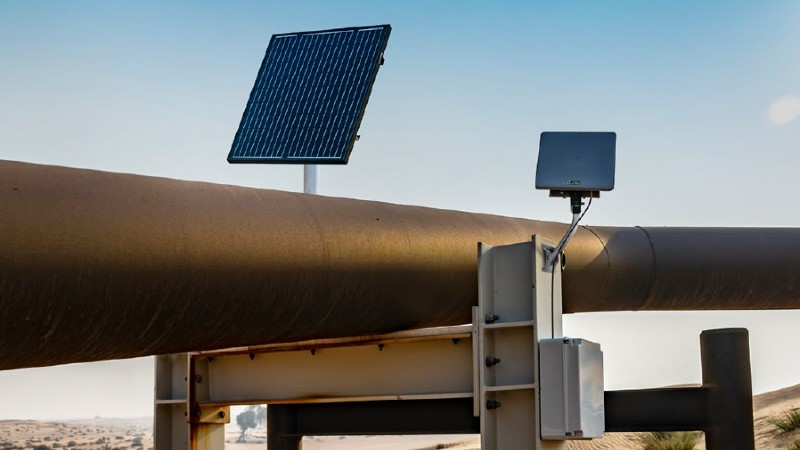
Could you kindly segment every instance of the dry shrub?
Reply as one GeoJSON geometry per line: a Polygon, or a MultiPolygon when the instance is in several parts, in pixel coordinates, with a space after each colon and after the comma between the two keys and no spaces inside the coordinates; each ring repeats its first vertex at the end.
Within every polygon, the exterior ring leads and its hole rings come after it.
{"type": "Polygon", "coordinates": [[[774,426],[782,432],[790,432],[800,428],[800,409],[796,408],[782,413],[776,416],[771,417],[767,419],[767,422],[774,426]]]}
{"type": "Polygon", "coordinates": [[[642,435],[640,441],[643,446],[643,450],[694,450],[700,434],[699,432],[652,432],[642,435]]]}

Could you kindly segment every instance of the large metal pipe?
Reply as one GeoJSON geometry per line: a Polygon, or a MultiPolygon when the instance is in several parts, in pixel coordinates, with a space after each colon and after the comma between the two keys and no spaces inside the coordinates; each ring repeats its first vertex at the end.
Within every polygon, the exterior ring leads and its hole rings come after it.
{"type": "MultiPolygon", "coordinates": [[[[0,162],[0,369],[28,367],[327,337],[364,334],[470,322],[470,307],[476,303],[476,243],[480,241],[495,245],[529,240],[535,232],[557,241],[566,229],[563,224],[373,202],[12,162],[0,162]]],[[[800,229],[705,229],[583,227],[567,248],[567,266],[564,276],[564,309],[568,312],[633,310],[767,309],[800,307],[800,229]]]]}

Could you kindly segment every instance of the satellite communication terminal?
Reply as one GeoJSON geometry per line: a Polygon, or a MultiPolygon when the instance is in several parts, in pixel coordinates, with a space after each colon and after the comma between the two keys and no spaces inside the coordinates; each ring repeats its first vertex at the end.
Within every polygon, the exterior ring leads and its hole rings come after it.
{"type": "MultiPolygon", "coordinates": [[[[603,358],[600,345],[586,340],[554,336],[550,339],[542,339],[539,344],[540,370],[541,433],[543,439],[581,439],[602,437],[605,429],[603,358]]],[[[542,246],[544,265],[541,269],[551,274],[551,283],[555,283],[557,272],[564,268],[563,250],[576,231],[579,223],[591,205],[592,199],[600,197],[600,192],[614,189],[615,176],[616,134],[612,132],[542,132],[540,138],[539,152],[536,173],[536,188],[549,191],[551,197],[569,197],[573,217],[571,224],[556,247],[542,246]],[[589,202],[583,213],[583,198],[589,197],[589,202]],[[555,264],[561,261],[560,268],[555,264]]]]}
{"type": "Polygon", "coordinates": [[[227,159],[229,163],[305,164],[305,189],[307,193],[316,193],[316,164],[347,164],[355,142],[359,137],[357,133],[379,68],[384,60],[384,53],[391,30],[390,24],[272,35],[227,159]]]}
{"type": "Polygon", "coordinates": [[[550,191],[550,197],[569,197],[573,219],[569,229],[557,246],[548,256],[547,266],[553,265],[576,230],[579,222],[591,204],[592,199],[600,197],[600,191],[609,191],[614,189],[615,175],[616,133],[612,132],[542,132],[540,138],[540,143],[536,174],[536,188],[550,191]],[[581,212],[583,204],[582,199],[589,197],[589,204],[583,214],[581,212]]]}

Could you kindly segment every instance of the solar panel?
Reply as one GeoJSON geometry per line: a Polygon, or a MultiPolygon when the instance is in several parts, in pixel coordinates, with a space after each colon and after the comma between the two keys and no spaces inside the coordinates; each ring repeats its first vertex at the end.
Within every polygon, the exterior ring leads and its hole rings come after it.
{"type": "Polygon", "coordinates": [[[351,153],[369,96],[392,28],[388,25],[382,25],[286,34],[277,34],[272,36],[228,157],[229,163],[346,164],[351,153]]]}

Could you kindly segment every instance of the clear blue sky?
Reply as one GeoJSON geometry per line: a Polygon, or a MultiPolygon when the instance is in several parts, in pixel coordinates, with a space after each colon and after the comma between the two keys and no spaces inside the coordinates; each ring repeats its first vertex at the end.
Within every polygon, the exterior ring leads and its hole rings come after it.
{"type": "MultiPolygon", "coordinates": [[[[277,33],[390,22],[394,29],[349,166],[321,169],[320,190],[323,194],[562,221],[570,219],[567,205],[532,189],[539,132],[547,130],[612,130],[618,133],[617,189],[597,202],[584,221],[601,225],[800,226],[800,212],[793,204],[800,150],[800,1],[762,2],[593,2],[444,2],[306,2],[4,1],[0,12],[0,158],[290,190],[302,189],[302,168],[281,166],[229,166],[225,159],[270,35],[277,33]]],[[[703,328],[743,326],[751,329],[755,389],[760,392],[800,382],[800,354],[773,343],[800,341],[798,312],[652,313],[582,315],[566,318],[567,332],[600,341],[604,345],[609,389],[699,382],[698,334],[703,328]]],[[[0,418],[149,415],[152,383],[150,359],[0,373],[0,418]]]]}

